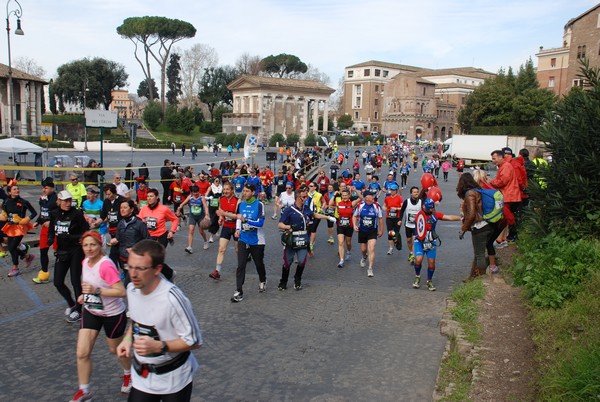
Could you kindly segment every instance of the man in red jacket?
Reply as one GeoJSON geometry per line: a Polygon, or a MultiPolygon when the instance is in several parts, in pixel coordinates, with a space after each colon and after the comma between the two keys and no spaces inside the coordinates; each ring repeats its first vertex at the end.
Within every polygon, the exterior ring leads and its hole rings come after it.
{"type": "Polygon", "coordinates": [[[495,188],[499,189],[502,193],[504,199],[504,203],[513,214],[517,211],[522,200],[521,195],[521,189],[519,183],[519,176],[511,162],[512,158],[512,151],[509,147],[502,150],[496,150],[491,153],[492,160],[498,167],[498,171],[495,178],[489,183],[495,188]]]}

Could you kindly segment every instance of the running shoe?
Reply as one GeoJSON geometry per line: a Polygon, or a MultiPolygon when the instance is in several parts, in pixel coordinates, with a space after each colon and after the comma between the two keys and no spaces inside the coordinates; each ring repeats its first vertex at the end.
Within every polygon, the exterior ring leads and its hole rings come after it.
{"type": "Polygon", "coordinates": [[[185,248],[185,252],[187,252],[189,254],[193,254],[193,250],[192,247],[189,246],[185,248]]]}
{"type": "Polygon", "coordinates": [[[416,276],[412,286],[416,289],[420,288],[421,279],[420,276],[416,276]]]}
{"type": "Polygon", "coordinates": [[[428,280],[427,283],[427,289],[430,291],[435,291],[436,289],[436,287],[434,286],[432,281],[430,280],[428,280]]]}
{"type": "Polygon", "coordinates": [[[49,272],[45,272],[42,270],[41,269],[38,273],[38,276],[34,278],[32,278],[32,281],[37,284],[44,284],[49,282],[49,278],[50,276],[49,272]]]}
{"type": "Polygon", "coordinates": [[[296,283],[294,284],[294,288],[297,292],[298,291],[302,290],[302,286],[301,283],[296,283]]]}
{"type": "Polygon", "coordinates": [[[393,253],[393,249],[394,248],[390,247],[387,252],[387,255],[392,255],[393,253]]]}
{"type": "Polygon", "coordinates": [[[266,287],[267,283],[266,281],[264,282],[260,282],[259,287],[259,292],[261,293],[266,292],[266,287]]]}
{"type": "Polygon", "coordinates": [[[211,243],[215,242],[214,241],[213,235],[212,234],[209,238],[208,242],[211,243]]]}
{"type": "Polygon", "coordinates": [[[215,280],[220,280],[221,278],[219,271],[217,271],[216,268],[211,274],[210,272],[209,277],[215,280]]]}
{"type": "Polygon", "coordinates": [[[341,259],[337,265],[338,268],[343,268],[344,266],[344,261],[342,258],[342,261],[341,259]]]}
{"type": "Polygon", "coordinates": [[[345,260],[348,261],[351,259],[351,254],[352,253],[348,252],[346,254],[345,260]]]}
{"type": "Polygon", "coordinates": [[[64,314],[65,316],[69,316],[73,310],[72,309],[71,307],[67,307],[69,308],[65,309],[64,314]]]}
{"type": "Polygon", "coordinates": [[[8,277],[15,277],[19,275],[20,275],[20,270],[18,268],[14,267],[8,272],[8,277]]]}
{"type": "Polygon", "coordinates": [[[83,390],[79,389],[70,401],[71,402],[76,402],[91,401],[92,399],[92,394],[89,392],[84,392],[83,390]]]}
{"type": "Polygon", "coordinates": [[[275,214],[273,214],[272,217],[273,220],[276,220],[277,219],[277,215],[275,214]]]}
{"type": "Polygon", "coordinates": [[[125,374],[120,378],[123,378],[123,383],[121,387],[121,394],[129,394],[132,387],[131,379],[131,375],[129,374],[125,374]]]}
{"type": "Polygon", "coordinates": [[[501,242],[495,241],[494,245],[496,249],[502,249],[508,246],[508,242],[505,240],[501,242]]]}
{"type": "Polygon", "coordinates": [[[333,237],[329,237],[327,241],[329,244],[334,244],[334,239],[333,237]]]}
{"type": "Polygon", "coordinates": [[[371,269],[370,267],[367,271],[367,275],[368,277],[372,277],[374,276],[373,271],[372,267],[371,269]]]}
{"type": "Polygon", "coordinates": [[[81,318],[80,314],[77,310],[73,310],[68,316],[65,320],[69,323],[74,323],[80,320],[81,318]]]}
{"type": "Polygon", "coordinates": [[[24,260],[26,265],[26,268],[28,268],[32,265],[31,264],[35,257],[33,254],[28,254],[25,258],[24,260]]]}
{"type": "Polygon", "coordinates": [[[280,282],[278,286],[278,290],[281,291],[283,291],[287,289],[287,284],[283,282],[280,282]]]}
{"type": "Polygon", "coordinates": [[[210,247],[209,246],[208,242],[205,242],[203,246],[203,249],[206,250],[210,247]]]}
{"type": "Polygon", "coordinates": [[[491,272],[493,274],[498,274],[500,271],[497,265],[490,265],[488,266],[489,272],[491,272]]]}
{"type": "Polygon", "coordinates": [[[366,266],[366,257],[363,256],[361,259],[360,263],[360,267],[363,268],[366,266]]]}
{"type": "Polygon", "coordinates": [[[240,291],[235,291],[233,296],[230,301],[235,303],[243,301],[243,293],[239,292],[240,291]]]}

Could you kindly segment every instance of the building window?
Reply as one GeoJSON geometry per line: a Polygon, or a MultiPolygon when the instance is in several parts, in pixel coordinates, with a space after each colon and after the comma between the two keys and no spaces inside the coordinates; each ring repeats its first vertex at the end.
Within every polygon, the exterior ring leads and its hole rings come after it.
{"type": "Polygon", "coordinates": [[[585,80],[583,79],[574,79],[573,82],[573,87],[583,87],[585,84],[585,80]]]}
{"type": "Polygon", "coordinates": [[[375,69],[374,71],[374,75],[377,77],[379,77],[381,74],[381,70],[379,69],[375,69]]]}
{"type": "Polygon", "coordinates": [[[423,96],[427,95],[426,94],[426,87],[424,87],[423,90],[423,96]]]}
{"type": "Polygon", "coordinates": [[[359,119],[359,113],[358,112],[354,112],[354,119],[359,119]]]}
{"type": "Polygon", "coordinates": [[[378,104],[379,99],[375,98],[374,101],[374,105],[377,106],[378,104]]]}
{"type": "Polygon", "coordinates": [[[353,78],[353,70],[349,70],[348,73],[348,78],[353,78]]]}
{"type": "Polygon", "coordinates": [[[361,97],[359,96],[357,96],[355,100],[355,104],[354,108],[361,108],[361,97]]]}
{"type": "Polygon", "coordinates": [[[374,113],[374,119],[376,119],[377,121],[378,117],[378,113],[376,110],[374,113]]]}
{"type": "Polygon", "coordinates": [[[362,85],[360,84],[356,84],[355,87],[355,95],[360,96],[362,93],[362,85]]]}
{"type": "Polygon", "coordinates": [[[365,77],[370,76],[370,69],[364,69],[364,75],[365,77]]]}
{"type": "Polygon", "coordinates": [[[375,85],[375,92],[379,92],[379,85],[375,85]]]}
{"type": "Polygon", "coordinates": [[[550,62],[550,66],[553,68],[556,67],[556,58],[551,58],[550,62]]]}
{"type": "Polygon", "coordinates": [[[19,103],[15,103],[15,116],[14,120],[17,121],[21,121],[21,104],[19,103]]]}
{"type": "Polygon", "coordinates": [[[577,47],[577,58],[580,59],[585,58],[586,49],[586,45],[582,45],[577,47]]]}
{"type": "Polygon", "coordinates": [[[389,71],[387,70],[383,70],[383,76],[384,78],[388,77],[389,71]]]}
{"type": "Polygon", "coordinates": [[[549,88],[553,88],[555,85],[555,77],[551,76],[550,78],[549,76],[548,86],[549,88]]]}
{"type": "Polygon", "coordinates": [[[597,28],[600,28],[600,12],[598,15],[597,26],[597,28]]]}

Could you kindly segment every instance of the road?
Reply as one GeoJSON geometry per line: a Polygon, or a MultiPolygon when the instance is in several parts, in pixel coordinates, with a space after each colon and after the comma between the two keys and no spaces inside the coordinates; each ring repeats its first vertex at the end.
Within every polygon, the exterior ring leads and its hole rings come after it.
{"type": "MultiPolygon", "coordinates": [[[[443,243],[438,252],[435,278],[437,292],[411,288],[414,274],[405,249],[387,257],[387,241],[378,241],[374,278],[367,278],[366,270],[359,267],[359,253],[355,235],[352,260],[342,269],[336,268],[337,258],[335,246],[328,245],[325,224],[320,224],[314,257],[310,258],[305,271],[302,291],[277,291],[282,262],[282,250],[275,221],[268,218],[266,256],[268,291],[258,294],[258,277],[252,264],[248,266],[243,303],[233,304],[229,300],[235,289],[235,258],[232,246],[227,252],[220,282],[212,281],[207,275],[214,269],[217,248],[215,244],[203,251],[197,238],[194,255],[183,253],[187,234],[178,231],[174,247],[167,248],[167,260],[177,271],[176,282],[190,299],[203,331],[204,345],[195,353],[201,365],[194,382],[193,401],[430,401],[446,339],[439,334],[438,325],[449,293],[467,274],[472,252],[470,239],[458,240],[459,222],[440,222],[437,229],[443,243]]],[[[75,345],[78,327],[64,323],[65,304],[51,284],[35,285],[31,280],[39,268],[37,257],[32,267],[15,279],[0,275],[0,345],[0,357],[5,375],[0,378],[0,401],[45,401],[68,400],[77,389],[75,345]]],[[[109,354],[102,334],[95,347],[92,386],[96,401],[126,400],[119,394],[120,374],[116,359],[109,354]]],[[[134,166],[140,161],[158,167],[166,157],[186,165],[192,159],[179,153],[143,151],[134,153],[134,166]]],[[[439,183],[445,197],[438,211],[458,214],[459,200],[455,194],[457,175],[451,171],[449,183],[439,183]]],[[[129,153],[105,154],[105,166],[124,166],[131,159],[129,153]]],[[[200,154],[197,164],[220,160],[209,154],[200,154]]],[[[411,172],[408,185],[418,185],[421,173],[411,172]]],[[[5,273],[11,268],[5,258],[0,264],[5,273]]],[[[158,168],[152,168],[151,178],[158,178],[158,168]]],[[[272,204],[267,207],[267,216],[272,215],[272,204]]],[[[264,154],[256,158],[264,164],[264,154]]],[[[27,193],[38,191],[28,187],[27,193]]]]}

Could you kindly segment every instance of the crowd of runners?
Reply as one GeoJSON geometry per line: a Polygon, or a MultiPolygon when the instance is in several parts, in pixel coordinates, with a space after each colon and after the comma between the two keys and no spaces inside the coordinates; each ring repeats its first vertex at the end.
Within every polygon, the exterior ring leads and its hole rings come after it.
{"type": "MultiPolygon", "coordinates": [[[[331,260],[332,267],[343,269],[352,256],[354,234],[359,244],[360,268],[366,268],[366,277],[374,277],[376,265],[376,242],[386,234],[389,256],[406,245],[415,273],[413,288],[421,288],[421,269],[427,259],[426,289],[436,291],[433,279],[438,240],[436,232],[437,221],[462,221],[461,238],[467,230],[472,232],[474,256],[470,278],[497,269],[494,249],[516,240],[516,221],[526,195],[527,180],[533,178],[535,166],[544,160],[529,161],[526,148],[514,160],[510,149],[493,151],[492,160],[500,167],[495,179],[488,181],[484,170],[468,170],[460,160],[456,167],[459,177],[457,195],[464,200],[461,215],[448,215],[435,210],[442,196],[436,182],[440,177],[447,182],[452,163],[440,159],[437,147],[421,147],[404,143],[391,143],[368,150],[331,147],[295,151],[281,148],[278,168],[247,164],[232,158],[197,174],[190,168],[182,168],[166,159],[161,169],[162,201],[159,189],[148,186],[148,169],[125,185],[118,174],[100,188],[94,183],[80,184],[76,175],[70,177],[71,184],[57,192],[52,178],[43,179],[38,211],[20,196],[18,182],[9,182],[0,219],[7,249],[13,265],[9,277],[19,276],[19,261],[30,264],[34,254],[21,242],[26,232],[40,226],[40,270],[33,280],[38,285],[50,282],[49,249],[53,247],[55,258],[53,284],[66,301],[65,319],[71,323],[81,321],[77,350],[79,389],[71,401],[90,400],[91,352],[100,330],[104,328],[110,351],[116,354],[123,368],[122,393],[130,393],[129,400],[150,400],[148,395],[159,394],[189,400],[193,373],[198,365],[189,351],[202,345],[202,336],[188,300],[174,283],[176,272],[165,262],[166,250],[176,246],[193,255],[197,230],[205,251],[215,241],[219,251],[208,277],[219,282],[228,246],[233,241],[236,253],[236,285],[230,300],[235,303],[243,301],[247,263],[255,264],[259,279],[259,293],[267,290],[265,259],[265,230],[280,230],[282,244],[267,247],[283,247],[283,262],[269,261],[271,265],[283,264],[277,290],[286,291],[294,262],[293,289],[302,290],[302,275],[307,262],[319,251],[315,241],[320,222],[324,219],[330,245],[337,241],[337,257],[331,260]],[[484,189],[500,189],[501,213],[493,218],[486,217],[484,189]],[[411,174],[419,174],[421,186],[408,188],[408,198],[401,197],[411,174]],[[185,247],[172,244],[177,231],[188,232],[185,247]],[[182,318],[175,323],[167,318],[175,315],[182,318]],[[69,273],[72,290],[64,282],[69,273]],[[272,214],[267,212],[267,205],[273,203],[272,214]]],[[[202,259],[202,266],[212,263],[202,259]]]]}

